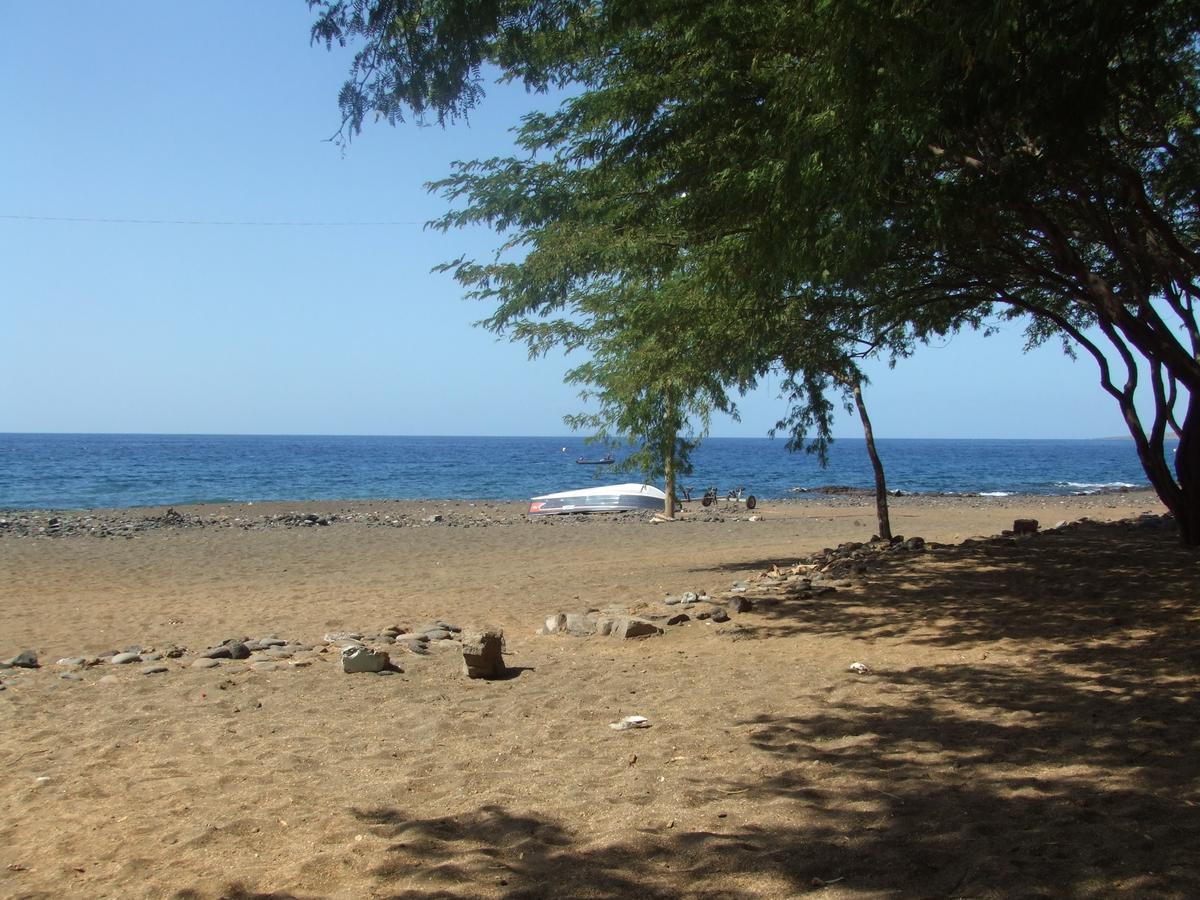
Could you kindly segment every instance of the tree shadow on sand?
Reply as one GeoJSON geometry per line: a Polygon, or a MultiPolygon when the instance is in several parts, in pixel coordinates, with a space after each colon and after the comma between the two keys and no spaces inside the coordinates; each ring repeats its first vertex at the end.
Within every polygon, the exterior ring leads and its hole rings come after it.
{"type": "Polygon", "coordinates": [[[1200,563],[1166,531],[1113,525],[889,558],[868,575],[869,586],[805,599],[775,590],[776,601],[748,620],[767,640],[832,634],[891,647],[904,643],[951,652],[909,667],[881,665],[825,696],[816,687],[790,714],[746,712],[733,730],[745,740],[740,776],[718,777],[697,769],[683,781],[684,799],[698,822],[720,821],[714,814],[735,795],[751,809],[774,810],[771,828],[743,822],[705,829],[659,822],[608,841],[586,836],[570,824],[492,804],[453,816],[410,813],[394,806],[352,807],[349,814],[389,842],[371,870],[374,895],[398,898],[705,897],[793,896],[818,891],[825,897],[1200,897],[1200,633],[1200,563]]]}
{"type": "Polygon", "coordinates": [[[866,587],[809,597],[777,590],[761,604],[761,636],[840,635],[871,641],[893,639],[915,644],[986,651],[993,645],[1034,652],[1042,661],[1091,667],[1098,674],[1134,671],[1141,677],[1195,676],[1200,670],[1200,552],[1179,545],[1174,531],[1126,522],[1108,525],[1092,524],[1071,531],[977,542],[917,555],[883,556],[865,573],[866,587]]]}

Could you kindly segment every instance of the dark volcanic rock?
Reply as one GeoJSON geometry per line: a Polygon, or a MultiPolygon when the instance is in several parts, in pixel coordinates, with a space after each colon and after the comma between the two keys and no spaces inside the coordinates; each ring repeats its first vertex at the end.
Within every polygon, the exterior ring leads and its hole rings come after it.
{"type": "Polygon", "coordinates": [[[753,602],[749,599],[743,596],[734,596],[728,601],[727,608],[728,612],[737,614],[740,613],[749,612],[753,607],[753,602]]]}
{"type": "Polygon", "coordinates": [[[21,668],[40,668],[36,651],[32,649],[28,649],[22,651],[8,661],[12,667],[21,668]]]}

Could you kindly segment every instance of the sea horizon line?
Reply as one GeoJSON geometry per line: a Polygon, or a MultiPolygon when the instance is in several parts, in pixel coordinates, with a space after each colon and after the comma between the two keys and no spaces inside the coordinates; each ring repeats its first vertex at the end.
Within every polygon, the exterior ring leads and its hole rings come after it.
{"type": "MultiPolygon", "coordinates": [[[[612,442],[594,441],[587,436],[573,435],[478,434],[350,433],[318,432],[234,432],[108,431],[0,431],[0,438],[23,437],[88,437],[221,438],[280,438],[431,439],[544,440],[567,441],[595,445],[606,445],[612,442]]],[[[1128,441],[1133,439],[1130,435],[1066,436],[1006,436],[898,436],[876,435],[876,440],[885,441],[1003,441],[1020,442],[1043,441],[1128,441]]],[[[785,441],[787,437],[764,435],[711,435],[699,439],[703,441],[785,441]]],[[[834,441],[865,441],[862,435],[833,436],[834,441]]],[[[1167,443],[1175,443],[1177,438],[1167,438],[1167,443]]]]}

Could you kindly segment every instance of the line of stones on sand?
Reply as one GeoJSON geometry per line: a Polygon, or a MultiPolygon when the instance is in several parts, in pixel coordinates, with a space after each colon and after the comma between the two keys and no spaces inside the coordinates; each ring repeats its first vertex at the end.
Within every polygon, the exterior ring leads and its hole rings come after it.
{"type": "Polygon", "coordinates": [[[1023,518],[1014,520],[1013,527],[990,537],[968,538],[956,544],[929,542],[920,537],[893,536],[889,541],[875,537],[866,542],[846,542],[835,548],[827,548],[803,558],[794,566],[783,569],[776,567],[758,577],[763,581],[806,581],[812,586],[848,587],[853,585],[852,577],[867,575],[888,559],[900,555],[953,550],[959,548],[989,545],[1015,545],[1036,535],[1051,536],[1069,533],[1094,526],[1130,529],[1155,528],[1174,528],[1173,516],[1144,513],[1137,517],[1113,523],[1100,523],[1086,517],[1073,521],[1059,521],[1051,528],[1042,530],[1037,519],[1023,518]]]}
{"type": "MultiPolygon", "coordinates": [[[[730,616],[778,604],[781,594],[789,600],[808,600],[861,585],[861,579],[892,558],[984,544],[1014,544],[1036,534],[1051,535],[1073,531],[1095,523],[1085,517],[1075,522],[1060,521],[1051,529],[1039,532],[1037,519],[1019,519],[1000,535],[982,539],[968,539],[959,544],[931,543],[920,537],[882,539],[875,537],[866,542],[849,542],[808,555],[789,567],[777,565],[748,579],[735,581],[719,598],[703,592],[690,591],[637,607],[635,616],[626,608],[591,609],[584,613],[558,612],[546,618],[539,635],[608,636],[619,638],[649,637],[663,634],[666,627],[685,625],[692,621],[730,622],[730,616]]],[[[1145,514],[1119,524],[1125,528],[1174,527],[1171,516],[1145,514]]],[[[730,623],[716,632],[737,640],[753,636],[744,624],[730,623]]]]}
{"type": "Polygon", "coordinates": [[[635,614],[623,607],[610,607],[603,609],[591,609],[584,613],[559,612],[547,617],[538,634],[583,637],[597,636],[624,639],[650,637],[665,634],[665,628],[683,625],[694,620],[721,623],[729,622],[732,615],[748,612],[754,608],[754,602],[743,595],[750,586],[749,581],[736,581],[720,599],[705,592],[687,591],[675,596],[667,596],[663,600],[637,606],[635,614]]]}
{"type": "MultiPolygon", "coordinates": [[[[730,601],[731,607],[739,602],[736,595],[754,592],[754,607],[768,608],[779,602],[782,597],[791,600],[809,600],[844,589],[864,586],[863,578],[877,570],[888,561],[908,556],[982,546],[1017,546],[1034,537],[1048,538],[1089,528],[1154,529],[1174,529],[1175,523],[1171,515],[1144,513],[1137,517],[1113,523],[1100,523],[1085,517],[1075,521],[1059,521],[1051,529],[1041,530],[1036,519],[1016,519],[1012,528],[992,537],[967,539],[955,544],[931,542],[919,537],[896,536],[887,540],[874,537],[868,542],[848,542],[807,556],[790,566],[773,566],[750,579],[735,582],[726,594],[735,596],[730,601]]],[[[752,636],[736,623],[719,631],[736,639],[752,636]]]]}
{"type": "MultiPolygon", "coordinates": [[[[372,671],[386,674],[402,671],[392,663],[386,647],[417,655],[426,655],[432,646],[461,646],[463,639],[460,627],[438,619],[412,629],[398,625],[387,626],[373,633],[346,631],[327,633],[321,641],[312,643],[288,640],[272,634],[255,640],[247,637],[229,638],[198,653],[189,667],[199,669],[214,668],[233,661],[243,662],[252,671],[266,671],[305,668],[332,652],[341,653],[344,672],[372,671]]],[[[67,670],[59,675],[68,682],[81,680],[78,671],[101,666],[131,667],[135,664],[143,664],[139,671],[147,676],[171,671],[164,661],[180,659],[188,653],[187,649],[173,645],[157,648],[134,645],[115,652],[59,658],[54,665],[67,670]]],[[[0,670],[41,668],[36,651],[27,649],[8,659],[0,659],[0,670]]],[[[484,664],[479,662],[473,668],[483,670],[484,664]]],[[[491,648],[475,652],[492,654],[491,648]]]]}

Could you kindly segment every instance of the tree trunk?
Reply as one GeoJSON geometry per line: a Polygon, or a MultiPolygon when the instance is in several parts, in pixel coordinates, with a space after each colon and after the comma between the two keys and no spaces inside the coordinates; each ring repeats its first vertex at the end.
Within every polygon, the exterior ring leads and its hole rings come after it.
{"type": "Polygon", "coordinates": [[[1142,467],[1159,498],[1176,520],[1183,544],[1187,546],[1200,546],[1200,416],[1189,410],[1181,426],[1179,444],[1175,453],[1174,478],[1163,442],[1148,439],[1129,401],[1121,406],[1142,467]]]}
{"type": "Polygon", "coordinates": [[[871,424],[862,395],[860,382],[856,379],[852,384],[852,393],[862,422],[867,449],[874,472],[876,504],[879,537],[890,541],[892,534],[890,523],[884,469],[876,448],[871,424]]]}
{"type": "MultiPolygon", "coordinates": [[[[1200,403],[1195,392],[1191,394],[1179,430],[1179,443],[1172,467],[1163,438],[1163,429],[1153,428],[1148,435],[1135,408],[1132,392],[1115,389],[1105,373],[1102,383],[1107,391],[1117,399],[1143,469],[1159,498],[1176,520],[1182,542],[1185,546],[1200,547],[1200,403]]],[[[1166,414],[1161,397],[1156,397],[1156,419],[1166,414]]]]}
{"type": "Polygon", "coordinates": [[[1172,510],[1178,525],[1182,542],[1187,546],[1200,546],[1200,402],[1193,393],[1181,425],[1179,443],[1175,453],[1175,469],[1181,500],[1172,510]]]}
{"type": "Polygon", "coordinates": [[[669,519],[675,519],[675,483],[676,479],[674,461],[676,440],[673,434],[664,459],[664,490],[665,496],[663,515],[669,519]]]}
{"type": "MultiPolygon", "coordinates": [[[[1152,334],[1148,337],[1140,331],[1127,332],[1107,313],[1112,302],[1093,305],[1099,327],[1125,367],[1126,379],[1123,387],[1115,383],[1109,357],[1067,318],[1045,308],[1010,299],[1014,306],[1052,322],[1092,355],[1099,369],[1101,385],[1117,402],[1146,475],[1164,505],[1175,518],[1183,545],[1200,547],[1200,399],[1200,386],[1190,365],[1173,367],[1178,355],[1163,351],[1165,341],[1152,334]],[[1151,364],[1155,406],[1153,426],[1148,430],[1143,426],[1134,398],[1139,378],[1137,362],[1138,358],[1151,364]],[[1187,408],[1178,429],[1179,441],[1172,467],[1164,441],[1168,422],[1175,422],[1176,384],[1188,393],[1187,408]],[[1163,389],[1163,374],[1156,366],[1161,366],[1172,383],[1170,391],[1163,389]]],[[[1190,335],[1196,333],[1195,320],[1189,313],[1180,315],[1190,335]]]]}

